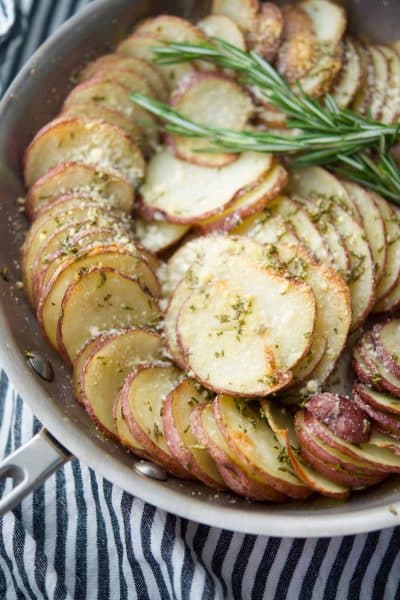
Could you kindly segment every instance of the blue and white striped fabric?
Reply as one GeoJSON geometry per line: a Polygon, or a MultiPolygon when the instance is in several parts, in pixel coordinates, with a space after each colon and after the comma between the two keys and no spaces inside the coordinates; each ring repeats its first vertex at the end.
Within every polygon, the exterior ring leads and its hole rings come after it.
{"type": "MultiPolygon", "coordinates": [[[[293,540],[238,534],[193,523],[156,509],[114,487],[83,464],[75,460],[60,470],[0,522],[0,600],[29,599],[148,599],[205,600],[217,598],[252,599],[333,599],[392,600],[400,597],[400,528],[364,535],[315,540],[293,540]]],[[[50,33],[67,18],[87,4],[90,0],[15,0],[4,0],[0,0],[0,94],[9,84],[24,62],[50,33]]],[[[40,424],[9,385],[5,373],[0,373],[0,459],[20,446],[39,430],[40,424]]],[[[0,484],[0,497],[4,490],[4,484],[0,484]]]]}

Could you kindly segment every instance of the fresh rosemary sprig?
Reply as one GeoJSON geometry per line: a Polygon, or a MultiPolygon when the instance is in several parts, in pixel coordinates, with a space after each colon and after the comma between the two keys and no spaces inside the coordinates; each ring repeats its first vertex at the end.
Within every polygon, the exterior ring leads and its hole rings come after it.
{"type": "Polygon", "coordinates": [[[216,38],[215,45],[172,43],[165,47],[153,47],[157,63],[168,64],[198,60],[208,61],[222,68],[228,68],[240,72],[240,81],[251,86],[256,86],[270,104],[286,114],[288,127],[300,130],[296,135],[284,136],[262,131],[235,131],[207,126],[191,121],[167,105],[137,93],[131,95],[134,101],[163,120],[167,131],[179,135],[207,139],[211,146],[203,151],[217,151],[242,152],[246,150],[261,152],[286,153],[295,154],[293,163],[300,166],[325,165],[336,172],[344,175],[380,193],[400,205],[400,171],[389,152],[399,136],[400,125],[387,125],[357,114],[350,110],[339,108],[332,97],[326,96],[324,106],[318,101],[303,94],[300,88],[293,90],[274,68],[254,52],[244,52],[222,40],[216,38]]]}

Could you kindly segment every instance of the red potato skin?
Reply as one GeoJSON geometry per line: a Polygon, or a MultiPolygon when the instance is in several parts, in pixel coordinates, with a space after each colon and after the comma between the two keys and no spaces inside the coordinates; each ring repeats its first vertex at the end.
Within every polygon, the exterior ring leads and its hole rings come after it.
{"type": "Polygon", "coordinates": [[[206,485],[219,491],[224,491],[226,488],[222,486],[220,482],[216,481],[201,469],[200,465],[196,462],[194,457],[184,444],[175,425],[174,412],[174,391],[186,382],[183,381],[173,390],[167,396],[163,405],[163,426],[165,439],[169,447],[171,452],[183,467],[188,464],[191,464],[190,472],[206,485]]]}
{"type": "Polygon", "coordinates": [[[190,422],[193,433],[200,444],[207,448],[228,488],[241,497],[263,502],[263,501],[282,502],[288,498],[269,486],[261,483],[251,478],[237,465],[230,460],[228,456],[215,445],[211,441],[202,427],[201,418],[201,413],[205,406],[198,406],[191,412],[190,422]]]}
{"type": "Polygon", "coordinates": [[[373,420],[380,424],[381,428],[386,428],[390,431],[396,431],[400,436],[400,417],[376,408],[370,404],[368,396],[362,390],[361,386],[354,384],[352,391],[354,402],[373,420]]]}
{"type": "MultiPolygon", "coordinates": [[[[197,227],[200,232],[205,234],[219,232],[228,232],[237,226],[242,220],[259,212],[270,202],[275,199],[286,185],[288,180],[288,174],[285,168],[280,165],[280,176],[271,190],[253,204],[235,209],[229,214],[216,219],[209,223],[201,224],[200,222],[197,227]]],[[[262,182],[259,180],[256,185],[260,184],[262,182]]],[[[243,190],[241,196],[245,193],[243,190]]],[[[236,199],[239,201],[240,197],[236,199]]]]}
{"type": "Polygon", "coordinates": [[[303,424],[302,427],[297,430],[296,434],[301,450],[306,449],[318,460],[330,467],[336,470],[339,468],[349,474],[354,474],[355,477],[359,476],[365,479],[370,479],[375,480],[377,476],[377,472],[376,469],[359,463],[355,463],[345,457],[340,459],[329,452],[329,446],[325,445],[325,447],[319,438],[315,438],[309,431],[308,427],[303,424]]]}
{"type": "Polygon", "coordinates": [[[201,166],[213,168],[220,168],[232,163],[238,158],[238,154],[222,152],[214,155],[214,162],[200,153],[195,154],[194,152],[190,153],[191,152],[185,153],[180,147],[179,140],[172,134],[167,133],[164,137],[165,144],[169,147],[174,155],[182,161],[201,166]]]}
{"type": "Polygon", "coordinates": [[[384,407],[376,401],[370,393],[371,387],[367,385],[362,385],[358,382],[356,382],[353,387],[353,394],[356,393],[360,396],[362,400],[372,407],[378,411],[385,413],[399,416],[400,419],[400,402],[397,402],[398,406],[394,407],[384,407]]]}
{"type": "Polygon", "coordinates": [[[305,461],[309,463],[317,472],[334,482],[354,489],[361,488],[365,488],[378,483],[381,482],[384,477],[381,476],[374,479],[358,477],[348,472],[336,470],[334,467],[331,467],[326,463],[316,457],[313,453],[308,450],[306,446],[301,447],[301,453],[305,461]]]}
{"type": "Polygon", "coordinates": [[[310,495],[311,491],[307,486],[303,485],[298,486],[277,478],[256,467],[255,465],[250,462],[246,456],[237,446],[233,441],[227,429],[223,420],[219,404],[219,397],[217,396],[213,403],[213,407],[214,417],[223,435],[226,442],[242,463],[252,471],[259,479],[264,480],[266,484],[272,487],[281,493],[295,499],[305,499],[310,495]]]}
{"type": "MultiPolygon", "coordinates": [[[[152,457],[143,449],[137,448],[126,443],[121,439],[117,435],[119,443],[126,448],[135,455],[145,460],[152,460],[152,457]]],[[[119,394],[114,402],[113,409],[113,415],[114,423],[116,423],[117,417],[116,412],[118,407],[119,401],[119,394]]],[[[125,421],[124,415],[123,418],[125,421]]]]}
{"type": "Polygon", "coordinates": [[[126,379],[120,393],[120,399],[124,418],[134,438],[138,441],[153,460],[162,466],[173,476],[182,479],[193,479],[193,475],[181,466],[174,456],[169,455],[158,447],[142,429],[132,414],[129,404],[129,392],[131,384],[139,372],[145,368],[159,364],[165,366],[166,363],[142,363],[131,372],[126,379]]]}
{"type": "MultiPolygon", "coordinates": [[[[97,351],[100,346],[105,342],[112,338],[116,334],[111,334],[105,333],[87,342],[78,355],[74,365],[75,366],[86,349],[88,345],[93,343],[93,347],[82,366],[82,371],[86,362],[86,361],[90,359],[97,351]]],[[[74,368],[73,373],[72,387],[73,387],[75,399],[81,404],[83,404],[81,393],[81,381],[80,383],[81,372],[74,368]]]]}
{"type": "Polygon", "coordinates": [[[373,361],[369,354],[368,345],[372,345],[372,341],[369,332],[367,335],[362,337],[360,342],[359,349],[361,355],[372,375],[373,381],[371,382],[373,386],[380,390],[389,392],[396,396],[400,396],[400,379],[394,383],[389,381],[382,372],[385,368],[383,364],[380,364],[380,357],[375,357],[373,361]],[[383,366],[383,369],[379,368],[383,366]]]}
{"type": "MultiPolygon", "coordinates": [[[[321,425],[317,419],[307,411],[299,411],[296,415],[295,421],[296,433],[302,425],[299,419],[299,413],[301,413],[304,418],[305,426],[309,429],[310,433],[323,443],[337,450],[348,457],[359,461],[361,459],[347,447],[342,445],[331,437],[321,426],[321,425]]],[[[378,463],[373,462],[366,458],[362,458],[365,465],[375,469],[377,473],[396,473],[400,472],[400,467],[388,466],[378,463]]]]}
{"type": "Polygon", "coordinates": [[[338,436],[351,443],[360,444],[368,441],[370,437],[370,432],[371,426],[362,409],[357,406],[348,398],[339,395],[326,392],[310,396],[307,401],[306,408],[314,417],[322,422],[338,436]]]}
{"type": "Polygon", "coordinates": [[[400,378],[400,366],[383,346],[380,337],[380,331],[385,325],[391,321],[390,318],[382,323],[380,323],[374,326],[371,334],[374,347],[380,359],[386,368],[396,377],[400,378]]]}
{"type": "Polygon", "coordinates": [[[352,367],[356,375],[361,382],[365,384],[369,385],[373,376],[365,363],[363,364],[360,362],[361,356],[355,349],[352,356],[352,367]]]}

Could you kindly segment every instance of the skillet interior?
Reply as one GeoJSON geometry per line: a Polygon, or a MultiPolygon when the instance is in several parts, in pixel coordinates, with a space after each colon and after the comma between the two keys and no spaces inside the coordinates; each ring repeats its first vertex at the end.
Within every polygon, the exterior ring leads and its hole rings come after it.
{"type": "MultiPolygon", "coordinates": [[[[344,504],[321,498],[303,503],[289,503],[282,506],[259,505],[208,490],[201,485],[173,480],[161,483],[143,477],[132,471],[133,458],[119,446],[98,433],[84,411],[72,398],[69,373],[58,357],[43,340],[36,320],[16,282],[22,278],[18,269],[19,251],[27,223],[16,202],[16,198],[24,193],[21,178],[21,157],[24,149],[36,131],[56,113],[71,83],[70,76],[89,59],[106,52],[129,31],[136,20],[149,14],[168,12],[189,17],[207,8],[207,2],[195,1],[97,0],[57,32],[34,56],[18,77],[4,98],[0,110],[0,267],[7,266],[10,276],[9,282],[0,281],[0,363],[6,370],[15,386],[41,421],[65,447],[115,484],[153,504],[182,516],[213,525],[253,533],[295,537],[348,534],[394,525],[400,521],[399,478],[393,478],[377,488],[354,496],[344,504]],[[40,380],[26,364],[24,354],[27,349],[39,351],[53,363],[56,378],[50,383],[40,380]]],[[[353,25],[363,23],[363,31],[378,40],[400,38],[400,32],[394,29],[400,20],[400,4],[395,0],[355,0],[347,4],[353,25]]]]}

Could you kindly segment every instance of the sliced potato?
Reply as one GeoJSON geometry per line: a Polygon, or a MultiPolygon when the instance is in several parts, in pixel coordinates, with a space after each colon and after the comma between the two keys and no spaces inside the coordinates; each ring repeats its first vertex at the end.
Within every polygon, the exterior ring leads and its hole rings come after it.
{"type": "Polygon", "coordinates": [[[158,323],[160,319],[159,308],[154,298],[144,290],[136,278],[125,275],[109,267],[99,267],[91,270],[84,274],[76,281],[72,281],[65,292],[61,306],[61,313],[57,325],[57,338],[58,350],[66,362],[72,364],[83,346],[95,335],[111,329],[116,329],[134,326],[138,327],[145,326],[152,327],[158,323]]]}
{"type": "Polygon", "coordinates": [[[114,336],[115,332],[111,333],[107,332],[94,337],[86,343],[84,347],[80,351],[74,363],[73,374],[73,391],[75,399],[83,405],[81,385],[81,378],[83,367],[89,356],[95,353],[97,347],[103,344],[107,340],[114,336]]]}
{"type": "Polygon", "coordinates": [[[372,63],[374,86],[374,91],[369,108],[372,118],[376,120],[380,120],[382,110],[389,84],[389,66],[385,55],[381,50],[379,46],[369,44],[368,49],[371,57],[372,63]]]}
{"type": "Polygon", "coordinates": [[[129,429],[124,417],[122,409],[122,402],[121,395],[118,395],[113,406],[113,413],[116,435],[120,444],[135,454],[147,460],[152,459],[144,449],[142,445],[136,440],[129,429]]]}
{"type": "Polygon", "coordinates": [[[37,315],[44,334],[53,347],[57,347],[56,335],[57,325],[61,312],[61,304],[69,284],[80,274],[85,273],[88,269],[100,266],[115,268],[126,275],[137,277],[143,286],[158,295],[158,283],[152,270],[139,254],[134,254],[121,247],[109,245],[110,246],[98,246],[84,251],[80,256],[70,258],[60,265],[48,283],[44,288],[37,307],[37,315]]]}
{"type": "Polygon", "coordinates": [[[144,211],[149,213],[150,218],[159,215],[169,221],[184,224],[192,224],[217,214],[236,201],[238,195],[246,188],[255,184],[270,169],[271,157],[267,154],[245,152],[233,163],[219,169],[211,169],[181,161],[176,158],[167,150],[162,150],[151,159],[148,165],[146,180],[141,190],[144,211]]]}
{"type": "Polygon", "coordinates": [[[208,450],[216,464],[219,471],[227,486],[238,495],[253,499],[259,501],[269,501],[280,502],[286,499],[286,496],[270,486],[262,479],[248,469],[245,464],[240,462],[239,458],[235,452],[231,450],[215,420],[213,413],[213,409],[211,404],[196,407],[192,412],[190,420],[192,429],[199,443],[208,450]]]}
{"type": "Polygon", "coordinates": [[[400,403],[398,398],[387,393],[379,392],[368,386],[359,383],[355,383],[352,391],[353,395],[357,395],[366,403],[378,411],[392,415],[395,415],[400,418],[400,403]]]}
{"type": "Polygon", "coordinates": [[[134,30],[135,34],[142,35],[153,35],[158,39],[165,42],[174,42],[198,44],[206,41],[206,37],[202,31],[188,21],[179,17],[170,15],[164,15],[163,14],[146,19],[138,24],[134,30]]]}
{"type": "Polygon", "coordinates": [[[359,88],[351,104],[351,109],[362,114],[366,114],[373,97],[375,87],[374,76],[374,71],[372,63],[372,57],[369,51],[369,48],[357,40],[355,42],[355,46],[360,59],[361,71],[361,79],[359,88]]]}
{"type": "MultiPolygon", "coordinates": [[[[239,84],[221,74],[207,72],[209,73],[198,73],[187,79],[172,99],[172,105],[180,113],[189,119],[203,125],[238,131],[243,130],[252,113],[252,103],[249,96],[239,84]]],[[[228,164],[234,161],[239,155],[232,153],[216,152],[208,153],[203,151],[209,144],[206,140],[170,134],[168,138],[171,147],[178,158],[199,165],[217,168],[228,164]]]]}
{"type": "Polygon", "coordinates": [[[84,81],[94,77],[97,71],[107,66],[113,66],[121,69],[125,69],[132,71],[145,78],[156,92],[158,97],[164,101],[168,100],[168,92],[163,78],[157,70],[158,69],[146,60],[114,53],[115,54],[106,54],[87,64],[80,74],[80,81],[84,81]]]}
{"type": "Polygon", "coordinates": [[[191,472],[194,476],[207,485],[218,490],[224,490],[226,487],[213,460],[205,448],[200,447],[190,427],[190,414],[195,406],[202,405],[207,402],[207,395],[203,395],[198,386],[193,380],[183,379],[167,396],[163,404],[162,416],[164,436],[170,451],[185,469],[191,472]]]}
{"type": "MultiPolygon", "coordinates": [[[[352,459],[358,460],[367,466],[375,468],[377,473],[384,472],[400,472],[400,457],[395,455],[389,449],[376,447],[371,440],[374,436],[374,431],[371,436],[371,439],[368,443],[357,445],[349,443],[337,436],[332,432],[323,424],[306,412],[298,411],[297,415],[301,416],[304,420],[304,424],[311,433],[325,444],[337,450],[352,459]]],[[[299,421],[299,432],[303,426],[299,421]]]]}
{"type": "Polygon", "coordinates": [[[337,4],[328,0],[302,0],[299,4],[300,8],[307,13],[312,22],[314,30],[317,34],[320,41],[328,43],[338,43],[342,38],[346,28],[346,14],[343,8],[337,4]]]}
{"type": "Polygon", "coordinates": [[[342,49],[340,45],[334,45],[324,42],[314,43],[313,64],[311,68],[298,82],[303,93],[310,96],[319,98],[329,93],[333,82],[340,71],[342,64],[342,49]]]}
{"type": "Polygon", "coordinates": [[[102,432],[116,438],[116,433],[113,415],[113,405],[127,375],[139,364],[144,361],[155,361],[159,359],[161,354],[161,340],[159,335],[153,331],[137,328],[133,328],[120,331],[116,331],[103,337],[101,343],[94,346],[93,351],[89,354],[81,367],[79,377],[75,375],[75,381],[79,381],[81,399],[89,415],[102,432]]]}
{"type": "Polygon", "coordinates": [[[210,15],[204,18],[197,23],[197,27],[203,31],[208,37],[217,37],[235,46],[244,51],[246,50],[246,43],[242,32],[237,23],[229,17],[221,14],[213,14],[215,15],[210,15]]]}
{"type": "Polygon", "coordinates": [[[189,226],[166,222],[168,221],[153,220],[149,221],[138,218],[134,221],[135,233],[141,244],[150,251],[156,253],[162,252],[177,243],[189,230],[189,226]]]}
{"type": "Polygon", "coordinates": [[[400,397],[400,378],[395,375],[391,370],[386,367],[380,355],[377,351],[374,345],[371,331],[366,331],[358,343],[357,348],[366,364],[370,375],[368,383],[374,387],[381,390],[386,391],[400,397]]]}
{"type": "Polygon", "coordinates": [[[95,102],[86,102],[88,103],[77,104],[73,104],[62,111],[62,117],[78,117],[87,118],[91,120],[103,120],[110,124],[120,128],[127,133],[140,148],[144,151],[148,151],[148,142],[139,126],[131,119],[125,116],[117,110],[106,107],[95,102]]]}
{"type": "Polygon", "coordinates": [[[373,308],[372,312],[381,312],[383,307],[381,303],[384,299],[395,287],[400,280],[400,238],[399,234],[400,218],[400,212],[391,205],[379,195],[372,193],[375,201],[383,218],[385,226],[386,232],[387,253],[385,269],[380,281],[377,286],[376,293],[376,307],[373,308]]]}
{"type": "Polygon", "coordinates": [[[120,129],[103,121],[78,118],[71,118],[53,120],[38,132],[24,153],[24,176],[27,186],[31,185],[54,166],[70,161],[82,162],[107,171],[115,171],[127,180],[135,188],[144,175],[145,165],[142,153],[127,134],[120,129]]]}
{"type": "Polygon", "coordinates": [[[292,469],[287,457],[277,445],[276,437],[265,420],[263,420],[258,410],[252,409],[248,403],[228,396],[217,396],[213,404],[214,417],[228,445],[242,463],[261,480],[278,491],[294,498],[303,499],[310,495],[310,489],[299,480],[292,469]]]}
{"type": "Polygon", "coordinates": [[[278,244],[277,247],[280,258],[285,262],[288,272],[295,276],[300,276],[303,281],[312,287],[316,301],[317,313],[314,337],[308,353],[293,370],[293,383],[302,382],[309,376],[318,385],[323,384],[333,370],[346,342],[351,324],[351,299],[348,287],[340,276],[332,269],[312,260],[300,247],[278,244]]]}
{"type": "Polygon", "coordinates": [[[194,478],[191,474],[171,453],[165,439],[162,416],[165,399],[169,392],[176,387],[182,377],[181,371],[167,363],[153,363],[139,364],[126,379],[120,395],[124,417],[132,434],[151,457],[173,475],[182,478],[194,478]]]}
{"type": "Polygon", "coordinates": [[[177,334],[177,320],[182,306],[190,295],[192,290],[188,282],[183,279],[176,289],[168,304],[165,316],[164,325],[164,333],[168,347],[170,353],[174,362],[182,369],[186,369],[187,365],[186,357],[179,346],[177,334]]]}
{"type": "Polygon", "coordinates": [[[287,171],[279,164],[274,164],[261,181],[249,190],[238,194],[237,200],[229,206],[227,210],[218,215],[198,224],[199,229],[207,233],[213,231],[230,231],[236,226],[245,218],[259,212],[280,193],[286,184],[288,179],[287,171]]]}
{"type": "Polygon", "coordinates": [[[96,77],[84,82],[73,88],[64,101],[63,110],[69,110],[72,106],[90,103],[94,103],[109,109],[118,111],[128,118],[134,120],[136,124],[141,130],[144,136],[152,140],[157,138],[157,123],[155,117],[130,99],[130,90],[127,86],[115,81],[109,81],[96,77]]]}
{"type": "Polygon", "coordinates": [[[380,45],[379,49],[385,56],[388,66],[389,73],[388,78],[388,83],[385,92],[385,97],[382,108],[380,117],[382,122],[389,124],[395,122],[399,115],[400,111],[400,56],[392,47],[380,45]]]}
{"type": "Polygon", "coordinates": [[[275,58],[280,45],[284,26],[284,21],[282,12],[278,6],[271,2],[263,2],[260,7],[260,12],[254,20],[251,29],[246,37],[248,47],[269,62],[272,62],[275,58]]]}
{"type": "Polygon", "coordinates": [[[382,277],[386,267],[387,250],[386,231],[384,220],[381,213],[374,199],[374,196],[357,184],[350,182],[342,182],[347,192],[350,199],[355,205],[362,221],[362,225],[364,229],[368,240],[375,266],[377,286],[382,277]]]}
{"type": "Polygon", "coordinates": [[[97,70],[93,78],[95,81],[116,82],[126,87],[131,93],[136,92],[136,91],[151,97],[157,98],[157,92],[145,77],[133,71],[126,68],[122,68],[117,64],[113,64],[111,65],[105,65],[97,70]]]}
{"type": "Polygon", "coordinates": [[[259,4],[258,0],[212,0],[211,13],[214,14],[222,14],[232,19],[242,29],[246,31],[250,31],[259,11],[259,4]]]}
{"type": "Polygon", "coordinates": [[[359,55],[351,38],[347,37],[344,41],[344,51],[342,67],[338,75],[334,81],[332,89],[330,93],[335,100],[339,107],[344,108],[348,107],[356,95],[361,83],[361,63],[359,55]]]}
{"type": "Polygon", "coordinates": [[[310,70],[313,64],[316,37],[312,21],[307,13],[298,5],[295,6],[289,5],[282,8],[284,20],[282,38],[283,42],[279,50],[277,62],[277,70],[290,84],[294,84],[310,70]]]}
{"type": "Polygon", "coordinates": [[[376,303],[374,307],[373,312],[377,314],[386,313],[391,313],[399,310],[400,306],[400,276],[392,290],[377,303],[376,303]]]}
{"type": "Polygon", "coordinates": [[[83,163],[69,162],[58,165],[46,172],[43,176],[39,178],[29,190],[26,199],[26,209],[29,216],[33,221],[41,210],[47,207],[61,195],[76,193],[93,198],[101,198],[102,202],[107,202],[110,206],[130,212],[133,208],[134,198],[134,192],[128,181],[113,172],[107,172],[83,163]]]}
{"type": "Polygon", "coordinates": [[[179,344],[196,378],[215,391],[245,396],[264,396],[287,385],[291,379],[291,370],[307,352],[313,337],[315,318],[315,297],[310,287],[298,281],[291,281],[271,269],[263,268],[245,256],[230,256],[225,265],[225,272],[196,290],[185,302],[179,314],[177,325],[179,344]],[[301,325],[297,317],[300,311],[302,315],[301,325]],[[244,359],[247,366],[245,371],[241,366],[244,359]],[[275,327],[279,321],[282,327],[275,327]]]}
{"type": "MultiPolygon", "coordinates": [[[[123,55],[131,56],[137,58],[153,63],[155,56],[151,48],[166,45],[153,34],[144,33],[140,34],[136,32],[123,40],[117,47],[117,52],[123,55]]],[[[164,79],[165,82],[170,92],[180,85],[178,84],[188,76],[195,72],[195,66],[186,63],[181,64],[163,65],[155,64],[153,65],[164,79]]]]}
{"type": "Polygon", "coordinates": [[[377,324],[373,327],[372,336],[374,347],[379,357],[387,369],[393,373],[396,377],[400,377],[400,319],[393,318],[383,323],[377,324]]]}
{"type": "Polygon", "coordinates": [[[230,231],[232,234],[247,236],[262,244],[276,244],[280,242],[288,244],[300,244],[299,240],[293,231],[280,215],[272,216],[267,205],[263,211],[243,220],[244,221],[230,231]]]}

